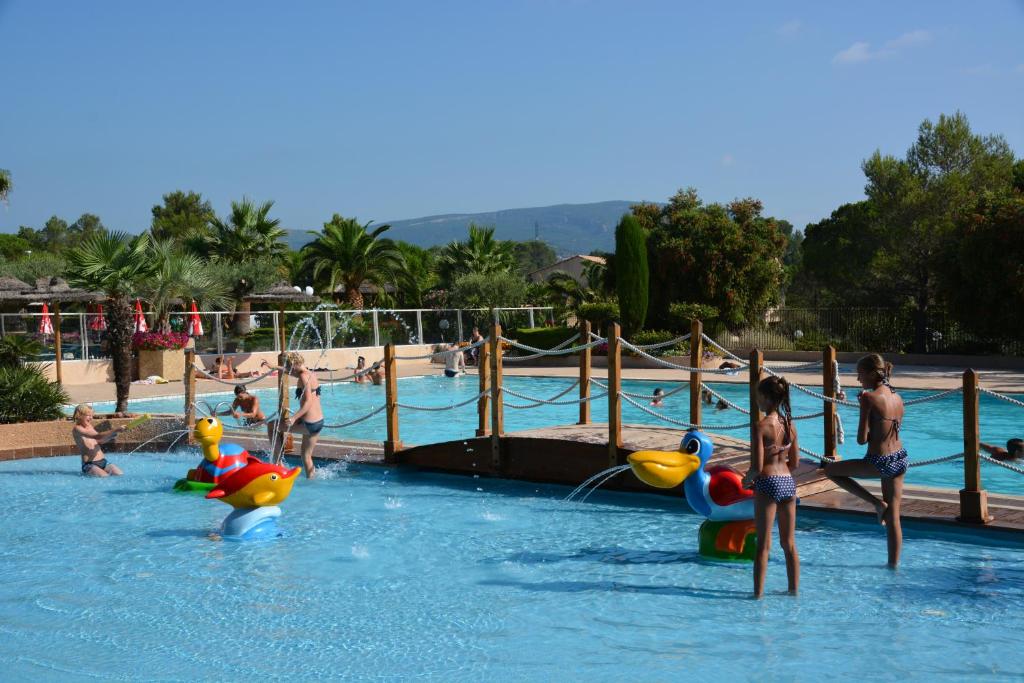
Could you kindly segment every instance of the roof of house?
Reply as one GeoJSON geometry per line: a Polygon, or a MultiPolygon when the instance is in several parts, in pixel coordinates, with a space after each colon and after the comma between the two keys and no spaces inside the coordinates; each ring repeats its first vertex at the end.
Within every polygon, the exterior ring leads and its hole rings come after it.
{"type": "Polygon", "coordinates": [[[602,265],[606,265],[606,259],[602,257],[590,255],[577,254],[559,260],[554,263],[535,270],[528,273],[528,276],[542,271],[549,270],[569,261],[576,259],[584,260],[602,265]]]}

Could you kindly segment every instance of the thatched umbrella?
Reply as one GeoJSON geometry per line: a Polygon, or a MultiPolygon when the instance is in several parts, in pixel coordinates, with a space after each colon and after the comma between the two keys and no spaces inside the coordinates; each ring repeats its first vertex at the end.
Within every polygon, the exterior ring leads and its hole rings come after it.
{"type": "Polygon", "coordinates": [[[23,291],[29,289],[29,285],[13,277],[0,277],[0,308],[10,304],[24,305],[29,299],[22,294],[23,291]]]}
{"type": "Polygon", "coordinates": [[[287,351],[286,342],[285,308],[286,304],[307,303],[320,303],[320,299],[316,296],[308,295],[300,291],[284,282],[279,282],[263,292],[245,296],[244,300],[252,303],[271,304],[277,304],[279,308],[279,341],[281,353],[287,351]]]}
{"type": "Polygon", "coordinates": [[[35,288],[30,288],[26,286],[22,293],[22,300],[45,301],[53,304],[54,323],[55,353],[56,360],[55,367],[57,383],[62,383],[61,319],[60,308],[60,303],[91,303],[103,300],[103,295],[70,287],[62,278],[37,278],[35,288]]]}

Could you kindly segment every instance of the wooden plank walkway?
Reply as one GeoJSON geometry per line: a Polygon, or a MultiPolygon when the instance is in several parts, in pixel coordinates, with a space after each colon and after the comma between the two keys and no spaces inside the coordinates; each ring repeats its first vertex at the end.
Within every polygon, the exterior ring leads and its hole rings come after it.
{"type": "MultiPolygon", "coordinates": [[[[1024,533],[1024,496],[989,493],[988,504],[992,522],[986,525],[964,524],[957,521],[959,513],[959,491],[954,489],[910,485],[905,485],[901,519],[905,521],[929,524],[951,525],[964,529],[982,529],[1000,532],[1024,533]]],[[[801,509],[826,513],[837,513],[873,518],[876,512],[869,505],[840,488],[825,476],[815,461],[802,460],[795,475],[801,509]]],[[[626,450],[673,450],[678,448],[683,432],[677,429],[637,425],[623,425],[622,436],[626,450]]],[[[508,437],[552,439],[607,445],[607,424],[595,423],[587,425],[569,425],[513,432],[508,437]]],[[[749,466],[749,445],[746,441],[721,435],[710,435],[716,447],[710,465],[730,465],[743,473],[749,466]]],[[[862,483],[877,496],[882,496],[878,481],[867,480],[862,483]]],[[[909,477],[913,481],[913,469],[909,477]]]]}

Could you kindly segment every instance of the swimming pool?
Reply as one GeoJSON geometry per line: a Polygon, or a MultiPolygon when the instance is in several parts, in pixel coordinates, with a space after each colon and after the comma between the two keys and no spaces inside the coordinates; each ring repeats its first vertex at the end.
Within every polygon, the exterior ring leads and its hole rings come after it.
{"type": "Polygon", "coordinates": [[[1024,627],[1024,548],[968,543],[908,528],[903,566],[895,573],[884,568],[885,538],[877,526],[800,518],[797,540],[802,560],[801,596],[787,598],[782,557],[774,548],[765,601],[752,602],[750,567],[702,562],[694,555],[698,519],[673,497],[598,492],[585,504],[562,502],[570,488],[334,465],[322,480],[298,482],[281,518],[283,537],[266,543],[213,542],[209,537],[230,508],[220,503],[168,492],[171,483],[200,457],[195,454],[111,456],[128,474],[97,481],[78,476],[77,457],[0,462],[6,500],[0,545],[4,579],[0,587],[0,655],[6,680],[250,680],[275,678],[474,681],[573,680],[608,681],[866,678],[1009,679],[1024,677],[1024,660],[1013,636],[1024,627]]]}
{"type": "MultiPolygon", "coordinates": [[[[908,407],[901,434],[912,459],[923,460],[962,452],[962,399],[958,393],[941,399],[908,407]]],[[[400,410],[400,435],[406,444],[427,443],[471,437],[477,425],[476,403],[442,412],[400,410]]],[[[397,381],[400,403],[439,408],[470,399],[478,393],[478,380],[474,375],[449,379],[438,376],[406,377],[397,381]]],[[[341,424],[363,415],[384,404],[384,386],[347,383],[324,384],[323,401],[328,424],[341,424]]],[[[980,423],[983,440],[1000,445],[1024,432],[1024,410],[983,394],[980,400],[980,423]]],[[[512,431],[577,422],[578,407],[571,405],[518,410],[505,407],[505,431],[512,431]]],[[[912,469],[907,481],[914,484],[958,488],[963,487],[963,464],[961,460],[912,469]]],[[[550,398],[571,384],[572,379],[505,376],[505,385],[516,392],[539,398],[550,398]]],[[[982,463],[982,475],[985,489],[996,492],[1024,494],[1024,476],[1000,467],[982,463]]],[[[384,412],[349,428],[324,431],[330,436],[382,441],[386,435],[384,412]]],[[[865,448],[856,444],[857,409],[839,406],[848,439],[838,450],[845,457],[862,457],[865,448]]],[[[797,422],[801,445],[817,453],[823,450],[823,417],[797,422]]],[[[133,400],[130,409],[145,412],[182,412],[182,398],[133,400]]],[[[675,419],[688,421],[688,389],[668,398],[661,412],[675,419]]],[[[747,417],[734,410],[717,411],[706,406],[704,416],[705,425],[745,423],[747,417]]],[[[714,389],[738,405],[746,406],[749,400],[747,384],[712,383],[714,389]]],[[[821,401],[795,390],[792,394],[793,412],[798,415],[821,411],[821,401]]],[[[623,421],[629,423],[671,426],[624,402],[623,421]]],[[[627,392],[650,394],[657,385],[669,390],[679,385],[646,381],[625,381],[622,388],[627,392]]],[[[592,419],[596,422],[607,422],[607,400],[597,400],[592,403],[592,419]]],[[[276,404],[276,389],[257,391],[268,415],[276,404]]],[[[906,400],[938,393],[933,390],[901,390],[906,400]]],[[[211,404],[232,398],[228,392],[214,397],[202,397],[211,404]]],[[[747,440],[747,429],[721,432],[747,440]]],[[[507,395],[506,403],[523,404],[522,400],[507,395]]],[[[112,410],[113,403],[96,405],[101,410],[112,410]]],[[[578,398],[577,388],[563,398],[578,398]]]]}

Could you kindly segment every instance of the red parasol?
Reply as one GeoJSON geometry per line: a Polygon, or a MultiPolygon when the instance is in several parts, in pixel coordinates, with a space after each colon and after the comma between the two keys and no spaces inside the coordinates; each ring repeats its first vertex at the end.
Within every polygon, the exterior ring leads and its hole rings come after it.
{"type": "Polygon", "coordinates": [[[43,302],[42,315],[38,328],[38,333],[41,335],[54,335],[54,328],[48,304],[43,302]]]}
{"type": "Polygon", "coordinates": [[[135,311],[134,315],[135,329],[135,333],[143,333],[148,331],[148,326],[142,308],[141,303],[138,298],[135,303],[135,311]]]}
{"type": "Polygon", "coordinates": [[[92,319],[89,321],[88,328],[93,331],[101,332],[107,330],[107,323],[105,318],[102,304],[97,304],[94,310],[92,319]]]}
{"type": "Polygon", "coordinates": [[[192,299],[191,308],[191,313],[187,327],[188,334],[193,337],[198,337],[203,336],[204,332],[199,314],[197,309],[196,302],[192,299]]]}

